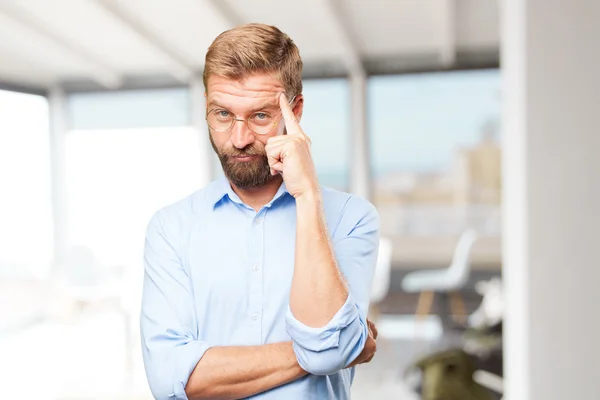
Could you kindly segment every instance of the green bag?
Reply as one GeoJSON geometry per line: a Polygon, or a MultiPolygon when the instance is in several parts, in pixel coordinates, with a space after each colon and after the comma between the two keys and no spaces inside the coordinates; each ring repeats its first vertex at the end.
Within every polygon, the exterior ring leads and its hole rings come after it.
{"type": "Polygon", "coordinates": [[[475,365],[472,358],[462,350],[458,349],[453,349],[432,354],[417,361],[412,368],[420,369],[421,373],[422,400],[493,400],[492,394],[485,388],[473,380],[473,375],[475,371],[475,365]]]}

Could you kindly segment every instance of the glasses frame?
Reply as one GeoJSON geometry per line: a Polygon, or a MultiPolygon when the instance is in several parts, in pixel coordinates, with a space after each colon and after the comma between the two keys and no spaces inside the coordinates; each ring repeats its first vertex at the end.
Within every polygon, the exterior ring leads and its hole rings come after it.
{"type": "MultiPolygon", "coordinates": [[[[236,122],[240,121],[241,122],[245,122],[247,128],[255,134],[262,136],[271,133],[274,128],[281,119],[283,113],[279,113],[279,116],[276,121],[274,121],[270,129],[265,133],[259,133],[254,130],[250,127],[248,119],[239,119],[236,115],[232,113],[233,117],[234,117],[231,122],[230,126],[226,129],[222,130],[218,130],[212,127],[208,122],[208,115],[216,109],[214,108],[209,111],[208,110],[205,116],[205,119],[209,128],[216,132],[223,133],[228,131],[232,129],[236,122]]],[[[297,96],[296,94],[288,103],[290,107],[295,100],[297,96]]],[[[229,112],[231,111],[224,109],[229,112]]]]}

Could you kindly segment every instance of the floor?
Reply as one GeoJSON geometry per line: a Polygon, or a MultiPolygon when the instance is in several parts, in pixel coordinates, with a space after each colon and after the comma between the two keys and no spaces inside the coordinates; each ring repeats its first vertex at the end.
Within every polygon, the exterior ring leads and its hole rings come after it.
{"type": "MultiPolygon", "coordinates": [[[[0,398],[48,400],[140,400],[152,398],[147,387],[139,350],[134,352],[134,373],[127,381],[125,371],[125,350],[122,321],[115,312],[103,311],[81,316],[77,319],[40,323],[0,336],[0,398]]],[[[409,389],[403,376],[406,366],[428,347],[429,339],[435,338],[441,331],[435,318],[420,324],[417,330],[411,316],[383,316],[379,324],[378,353],[371,363],[358,366],[352,399],[365,400],[379,399],[412,400],[418,399],[409,389]],[[415,331],[424,339],[414,343],[415,331]]]]}

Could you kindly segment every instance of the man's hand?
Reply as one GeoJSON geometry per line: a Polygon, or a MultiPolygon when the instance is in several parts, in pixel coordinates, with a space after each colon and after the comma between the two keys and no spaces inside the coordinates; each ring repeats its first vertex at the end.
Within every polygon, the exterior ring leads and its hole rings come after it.
{"type": "Polygon", "coordinates": [[[376,346],[376,341],[378,334],[377,328],[373,322],[367,319],[367,322],[369,330],[369,337],[368,337],[362,352],[360,354],[348,367],[349,368],[353,367],[359,364],[366,363],[370,362],[374,356],[377,349],[376,346]]]}
{"type": "Polygon", "coordinates": [[[287,135],[277,136],[269,138],[265,148],[268,160],[271,170],[271,174],[281,173],[288,191],[296,198],[308,193],[316,193],[318,190],[318,184],[315,169],[311,155],[310,148],[311,141],[302,130],[284,93],[282,93],[279,98],[280,106],[287,133],[287,135]]]}

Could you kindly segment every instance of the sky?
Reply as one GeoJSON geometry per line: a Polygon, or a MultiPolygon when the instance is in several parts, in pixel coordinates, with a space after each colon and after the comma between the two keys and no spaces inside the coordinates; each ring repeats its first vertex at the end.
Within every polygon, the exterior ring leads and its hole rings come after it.
{"type": "Polygon", "coordinates": [[[482,126],[489,120],[498,120],[500,111],[500,86],[499,73],[495,71],[471,71],[440,74],[424,74],[399,77],[381,77],[373,79],[369,88],[369,100],[370,118],[369,131],[373,138],[372,147],[377,169],[392,170],[436,170],[442,168],[450,162],[455,147],[473,144],[479,140],[482,126]]]}

